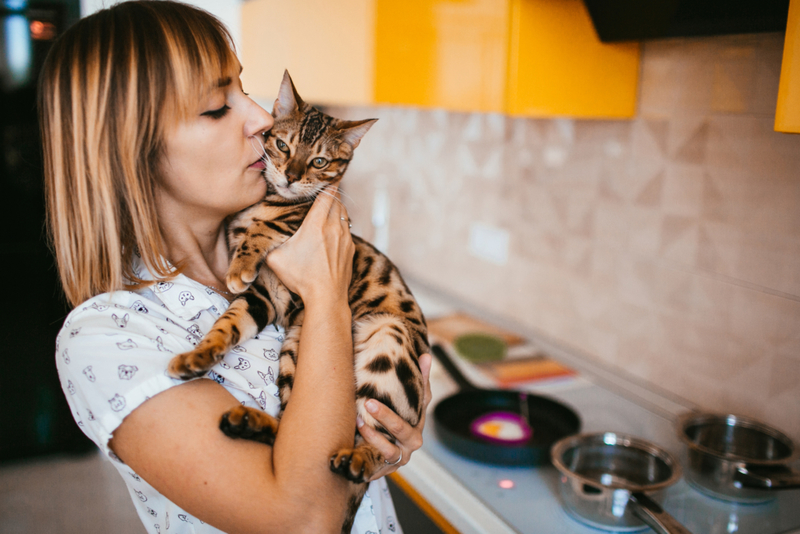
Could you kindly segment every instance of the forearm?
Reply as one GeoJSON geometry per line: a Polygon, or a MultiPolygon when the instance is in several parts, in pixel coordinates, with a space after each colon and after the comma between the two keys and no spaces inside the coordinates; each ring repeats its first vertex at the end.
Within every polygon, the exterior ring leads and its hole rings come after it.
{"type": "Polygon", "coordinates": [[[334,302],[315,299],[306,307],[293,386],[290,401],[281,420],[279,430],[273,450],[273,469],[277,485],[301,499],[313,499],[316,507],[321,505],[334,515],[345,510],[348,482],[329,471],[329,459],[336,450],[353,445],[355,429],[355,402],[351,316],[347,300],[341,299],[334,302]]]}

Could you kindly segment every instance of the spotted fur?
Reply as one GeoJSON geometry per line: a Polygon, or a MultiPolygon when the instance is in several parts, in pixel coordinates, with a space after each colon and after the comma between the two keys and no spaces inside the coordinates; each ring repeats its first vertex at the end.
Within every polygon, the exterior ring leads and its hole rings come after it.
{"type": "MultiPolygon", "coordinates": [[[[304,310],[302,300],[286,288],[263,263],[268,252],[283,243],[297,231],[318,193],[325,187],[340,181],[362,137],[375,121],[343,121],[327,115],[302,101],[286,72],[273,111],[275,123],[265,142],[268,192],[264,200],[238,214],[228,225],[232,259],[226,281],[229,289],[240,294],[193,351],[178,355],[170,362],[169,375],[185,379],[203,375],[239,342],[253,337],[268,324],[281,324],[287,333],[280,355],[279,387],[282,413],[290,399],[304,310]]],[[[412,425],[418,424],[422,414],[424,389],[418,357],[429,350],[424,316],[394,264],[370,244],[354,235],[355,252],[349,298],[353,319],[357,413],[367,424],[395,440],[366,410],[365,403],[370,397],[379,400],[412,425]]],[[[354,482],[348,515],[341,532],[349,532],[368,481],[385,461],[379,451],[369,445],[356,433],[353,447],[334,452],[330,462],[331,470],[354,482]]],[[[278,426],[277,420],[257,410],[239,407],[224,415],[220,427],[227,435],[273,444],[278,426]]]]}

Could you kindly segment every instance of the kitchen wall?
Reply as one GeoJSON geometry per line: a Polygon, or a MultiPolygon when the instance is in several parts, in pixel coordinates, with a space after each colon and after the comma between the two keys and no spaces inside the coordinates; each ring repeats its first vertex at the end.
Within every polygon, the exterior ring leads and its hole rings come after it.
{"type": "MultiPolygon", "coordinates": [[[[213,14],[225,24],[229,30],[239,51],[241,48],[241,35],[242,31],[241,10],[241,5],[244,0],[180,0],[186,3],[191,4],[207,11],[213,14]]],[[[82,18],[102,9],[112,6],[122,0],[80,0],[81,7],[80,9],[82,18]]]]}
{"type": "Polygon", "coordinates": [[[800,136],[774,133],[773,123],[783,44],[782,34],[647,41],[643,46],[639,109],[632,121],[546,120],[389,107],[332,108],[331,113],[352,118],[380,117],[358,150],[345,182],[355,231],[382,244],[407,275],[501,316],[509,317],[603,363],[614,366],[709,409],[735,412],[764,419],[800,440],[800,136]],[[488,247],[471,252],[470,239],[489,235],[488,247]]]}

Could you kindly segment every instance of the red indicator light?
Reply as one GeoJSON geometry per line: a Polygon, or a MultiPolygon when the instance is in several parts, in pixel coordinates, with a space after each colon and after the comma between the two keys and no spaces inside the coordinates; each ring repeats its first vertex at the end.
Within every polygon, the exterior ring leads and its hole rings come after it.
{"type": "Polygon", "coordinates": [[[513,489],[515,485],[515,484],[512,480],[508,479],[503,479],[498,482],[498,486],[503,489],[513,489]]]}

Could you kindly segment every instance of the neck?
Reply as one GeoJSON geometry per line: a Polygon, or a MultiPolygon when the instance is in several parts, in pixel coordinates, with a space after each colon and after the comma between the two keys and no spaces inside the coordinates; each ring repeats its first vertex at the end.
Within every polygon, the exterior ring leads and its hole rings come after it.
{"type": "Polygon", "coordinates": [[[167,259],[187,276],[198,282],[223,290],[227,287],[224,282],[229,262],[226,229],[226,219],[222,217],[193,217],[189,214],[177,210],[159,209],[159,218],[165,245],[167,259]]]}

